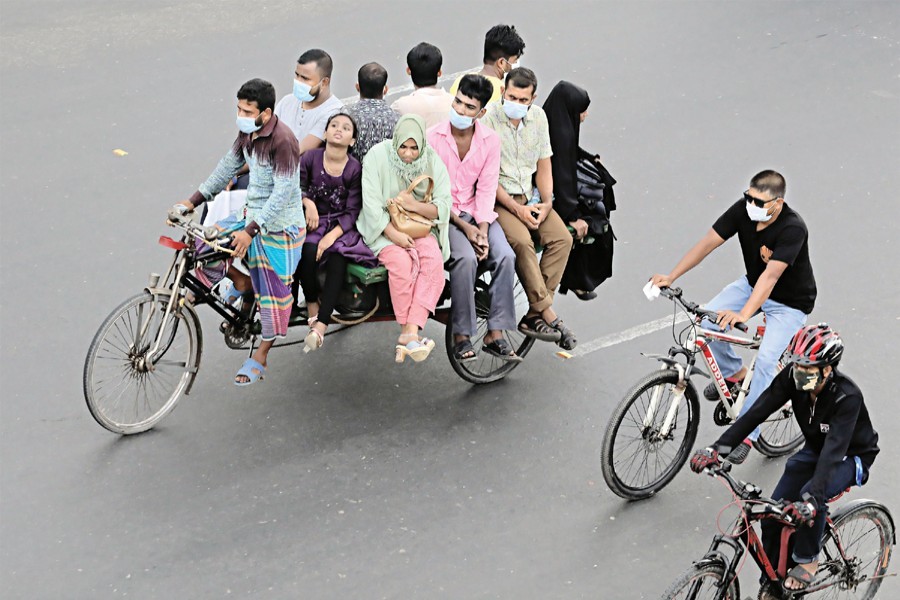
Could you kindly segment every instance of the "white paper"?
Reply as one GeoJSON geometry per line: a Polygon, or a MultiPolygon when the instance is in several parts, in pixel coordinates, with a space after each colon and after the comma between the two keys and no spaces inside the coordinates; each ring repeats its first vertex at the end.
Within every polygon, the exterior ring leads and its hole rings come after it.
{"type": "Polygon", "coordinates": [[[645,296],[648,300],[652,301],[659,297],[661,289],[655,285],[649,280],[643,288],[643,292],[645,296]]]}
{"type": "Polygon", "coordinates": [[[212,200],[207,203],[207,213],[203,225],[213,225],[219,221],[224,219],[242,209],[246,200],[247,190],[236,190],[234,191],[225,191],[221,192],[212,200]]]}

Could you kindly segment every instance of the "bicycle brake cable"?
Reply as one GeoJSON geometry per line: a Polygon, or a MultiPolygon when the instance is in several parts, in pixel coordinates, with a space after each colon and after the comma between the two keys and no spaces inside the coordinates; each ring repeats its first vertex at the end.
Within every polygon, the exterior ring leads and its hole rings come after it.
{"type": "MultiPolygon", "coordinates": [[[[735,534],[741,536],[751,528],[750,522],[743,508],[743,502],[752,503],[756,502],[752,500],[742,500],[727,483],[718,478],[715,479],[724,486],[733,497],[732,501],[725,505],[718,513],[716,519],[716,527],[721,535],[730,535],[722,529],[720,519],[724,512],[732,505],[736,506],[741,512],[741,519],[743,522],[743,529],[735,534]]],[[[744,552],[734,574],[732,582],[738,579],[739,575],[746,563],[747,553],[744,552]]]]}
{"type": "MultiPolygon", "coordinates": [[[[673,337],[678,345],[683,348],[685,348],[684,340],[684,336],[687,331],[693,330],[695,337],[696,335],[696,325],[697,325],[690,312],[682,306],[676,304],[675,314],[673,314],[673,325],[672,329],[673,333],[673,337]],[[682,311],[688,318],[688,323],[676,336],[675,331],[675,325],[677,317],[677,308],[680,307],[682,311]]],[[[696,349],[691,353],[696,354],[696,349]]]]}

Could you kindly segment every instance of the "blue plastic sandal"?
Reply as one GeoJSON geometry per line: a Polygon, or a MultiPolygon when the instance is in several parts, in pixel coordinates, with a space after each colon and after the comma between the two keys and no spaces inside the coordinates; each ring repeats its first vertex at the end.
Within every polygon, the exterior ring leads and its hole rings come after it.
{"type": "Polygon", "coordinates": [[[246,359],[241,368],[236,374],[235,383],[236,386],[247,386],[255,383],[259,380],[262,380],[267,369],[257,361],[251,358],[246,359]],[[237,377],[242,375],[247,377],[250,381],[242,382],[237,381],[237,377]]]}

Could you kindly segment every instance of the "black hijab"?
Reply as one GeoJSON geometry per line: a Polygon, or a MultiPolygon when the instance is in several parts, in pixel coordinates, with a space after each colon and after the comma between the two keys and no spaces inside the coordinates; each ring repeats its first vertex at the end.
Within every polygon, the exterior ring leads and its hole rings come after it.
{"type": "Polygon", "coordinates": [[[579,144],[580,114],[588,109],[591,100],[586,90],[566,81],[561,81],[553,88],[543,106],[549,125],[549,132],[553,155],[551,160],[552,166],[554,197],[554,208],[563,220],[568,223],[579,218],[576,173],[576,164],[580,154],[579,144]]]}

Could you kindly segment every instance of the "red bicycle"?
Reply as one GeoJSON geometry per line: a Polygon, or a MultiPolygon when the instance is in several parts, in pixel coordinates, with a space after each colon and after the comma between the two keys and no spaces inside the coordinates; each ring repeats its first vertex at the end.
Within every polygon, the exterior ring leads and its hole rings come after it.
{"type": "MultiPolygon", "coordinates": [[[[780,589],[788,568],[787,561],[789,542],[797,527],[805,525],[797,522],[791,513],[785,513],[783,504],[762,496],[762,490],[753,484],[735,480],[730,474],[731,464],[727,463],[704,471],[709,475],[723,480],[730,488],[741,511],[728,533],[716,535],[706,554],[677,579],[663,595],[663,600],[740,600],[738,574],[746,549],[774,589],[780,589]],[[774,519],[783,524],[778,565],[773,565],[764,551],[759,537],[753,524],[764,519],[774,519]]],[[[782,597],[794,599],[803,597],[870,599],[874,598],[886,573],[895,541],[895,528],[892,515],[884,505],[869,499],[860,499],[841,506],[827,519],[818,569],[812,585],[801,591],[786,593],[782,597]]]]}

